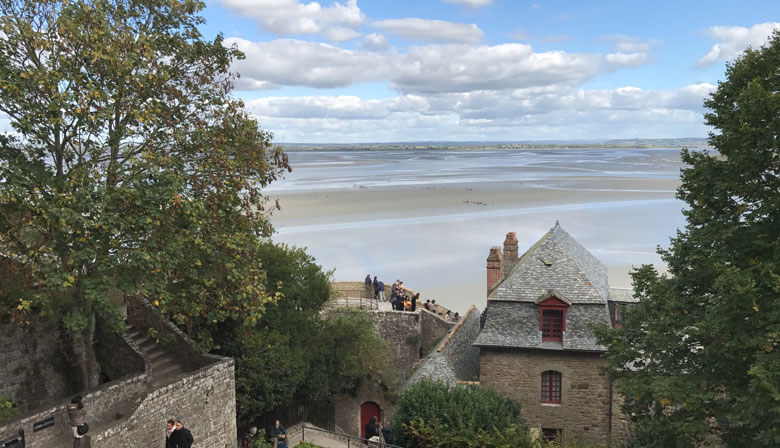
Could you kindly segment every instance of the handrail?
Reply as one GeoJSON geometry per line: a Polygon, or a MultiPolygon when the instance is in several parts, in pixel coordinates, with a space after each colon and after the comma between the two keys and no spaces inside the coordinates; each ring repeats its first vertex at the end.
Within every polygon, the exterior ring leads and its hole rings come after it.
{"type": "Polygon", "coordinates": [[[306,429],[322,432],[338,437],[342,437],[347,439],[347,447],[351,447],[351,440],[355,447],[367,445],[371,447],[384,448],[403,448],[401,446],[379,442],[370,442],[362,438],[343,433],[341,433],[324,429],[313,426],[307,426],[305,423],[301,425],[301,441],[306,441],[305,437],[306,429]]]}

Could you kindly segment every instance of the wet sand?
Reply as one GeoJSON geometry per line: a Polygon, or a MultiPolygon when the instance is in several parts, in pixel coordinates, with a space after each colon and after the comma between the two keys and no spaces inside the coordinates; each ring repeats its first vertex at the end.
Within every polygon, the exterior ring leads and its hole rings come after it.
{"type": "MultiPolygon", "coordinates": [[[[269,194],[272,199],[279,199],[282,209],[274,213],[272,221],[277,231],[274,240],[307,247],[325,269],[335,269],[334,280],[339,281],[360,281],[366,274],[377,275],[388,284],[399,278],[412,288],[421,290],[423,298],[433,298],[457,312],[465,312],[472,303],[483,309],[485,302],[485,262],[490,246],[501,245],[507,231],[517,232],[521,254],[559,220],[560,224],[608,267],[611,286],[630,287],[629,269],[644,263],[660,264],[655,248],[668,242],[668,238],[683,222],[680,202],[673,198],[679,182],[674,176],[615,175],[577,174],[522,180],[493,181],[489,178],[477,181],[379,186],[365,186],[358,176],[351,187],[331,188],[333,181],[323,169],[320,188],[315,176],[311,182],[315,187],[304,189],[280,189],[269,194]]],[[[364,165],[355,164],[356,173],[366,169],[364,165]]],[[[418,174],[423,179],[432,173],[418,174]]]]}

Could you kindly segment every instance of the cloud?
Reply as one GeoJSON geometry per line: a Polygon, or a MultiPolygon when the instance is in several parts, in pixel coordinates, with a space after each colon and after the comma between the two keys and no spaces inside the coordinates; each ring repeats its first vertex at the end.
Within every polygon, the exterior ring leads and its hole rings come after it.
{"type": "Polygon", "coordinates": [[[409,94],[381,100],[342,96],[275,97],[252,100],[247,103],[248,110],[257,116],[263,126],[272,130],[286,141],[335,142],[400,141],[440,139],[443,134],[452,140],[506,139],[511,140],[526,139],[668,137],[706,135],[702,117],[702,101],[716,86],[704,83],[667,90],[645,90],[629,86],[608,90],[588,90],[557,86],[534,87],[504,91],[459,92],[424,95],[409,94]]]}
{"type": "Polygon", "coordinates": [[[442,0],[446,3],[459,4],[470,7],[475,8],[490,5],[492,2],[492,0],[442,0]]]}
{"type": "Polygon", "coordinates": [[[429,20],[417,18],[405,18],[403,19],[394,19],[375,21],[371,25],[385,32],[413,40],[447,42],[462,43],[477,43],[482,41],[484,35],[481,29],[474,24],[463,24],[437,20],[429,20]]]}
{"type": "Polygon", "coordinates": [[[542,41],[552,43],[563,42],[568,41],[572,38],[568,35],[564,34],[556,34],[552,35],[549,35],[542,37],[542,41]]]}
{"type": "Polygon", "coordinates": [[[697,63],[697,67],[707,67],[718,61],[730,60],[735,58],[739,55],[748,47],[759,48],[767,42],[773,31],[780,28],[780,23],[776,22],[764,22],[766,23],[756,24],[749,28],[738,26],[717,26],[711,27],[705,32],[711,37],[720,41],[713,46],[708,53],[701,58],[697,63]]]}
{"type": "Polygon", "coordinates": [[[658,40],[646,40],[638,37],[634,37],[621,34],[614,35],[606,36],[601,39],[611,44],[616,52],[625,53],[645,53],[650,51],[662,41],[658,40]]]}
{"type": "Polygon", "coordinates": [[[365,21],[365,16],[357,5],[357,0],[348,0],[344,3],[335,2],[331,6],[325,7],[316,2],[302,3],[297,0],[221,0],[223,5],[241,15],[257,20],[261,28],[280,36],[287,36],[299,34],[308,35],[322,35],[331,41],[340,42],[358,37],[360,33],[355,30],[365,21]]]}
{"type": "Polygon", "coordinates": [[[642,65],[647,62],[647,55],[643,52],[637,52],[633,53],[611,53],[606,55],[605,58],[609,66],[615,69],[625,67],[637,67],[642,65]]]}
{"type": "Polygon", "coordinates": [[[384,51],[388,50],[392,47],[390,43],[386,37],[382,35],[374,33],[371,33],[365,37],[363,43],[363,47],[369,50],[374,51],[384,51]]]}
{"type": "Polygon", "coordinates": [[[491,46],[444,45],[412,47],[407,54],[402,56],[400,65],[391,80],[393,87],[405,92],[457,92],[477,90],[496,90],[563,83],[577,83],[593,76],[599,71],[599,57],[595,55],[565,53],[560,51],[535,53],[529,45],[514,43],[491,46]]]}
{"type": "Polygon", "coordinates": [[[378,53],[366,51],[347,50],[328,44],[287,39],[283,39],[266,42],[252,42],[238,38],[229,38],[224,40],[226,46],[234,45],[246,54],[245,60],[235,61],[232,69],[240,74],[235,87],[240,90],[254,89],[258,86],[275,85],[298,85],[319,88],[328,88],[341,87],[356,83],[384,79],[387,75],[387,57],[378,53]]]}
{"type": "Polygon", "coordinates": [[[619,53],[604,55],[557,51],[535,52],[530,45],[515,43],[497,45],[437,44],[410,47],[406,53],[400,54],[392,49],[381,35],[368,35],[360,50],[349,50],[323,43],[284,39],[267,42],[252,42],[238,38],[225,39],[226,45],[235,45],[246,54],[246,59],[235,62],[232,69],[241,75],[235,86],[239,89],[267,89],[282,85],[321,88],[342,87],[363,82],[388,81],[393,89],[405,94],[426,94],[488,90],[501,90],[560,85],[573,86],[592,78],[601,73],[642,64],[646,59],[645,54],[625,54],[619,53]],[[387,51],[376,51],[383,48],[387,51]]]}

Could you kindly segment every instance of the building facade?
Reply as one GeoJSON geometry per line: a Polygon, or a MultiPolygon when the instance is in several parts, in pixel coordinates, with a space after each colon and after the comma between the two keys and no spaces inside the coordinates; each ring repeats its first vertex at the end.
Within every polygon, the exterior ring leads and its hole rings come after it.
{"type": "Polygon", "coordinates": [[[618,412],[618,398],[607,376],[603,371],[605,346],[598,344],[590,325],[620,326],[620,305],[631,303],[629,291],[609,288],[606,267],[591,254],[556,222],[555,226],[518,258],[518,242],[514,232],[507,233],[503,249],[492,246],[487,262],[487,305],[482,317],[482,327],[474,343],[480,350],[480,383],[497,390],[520,404],[523,417],[533,435],[549,440],[558,438],[565,443],[575,441],[606,445],[625,432],[625,420],[618,412]]]}

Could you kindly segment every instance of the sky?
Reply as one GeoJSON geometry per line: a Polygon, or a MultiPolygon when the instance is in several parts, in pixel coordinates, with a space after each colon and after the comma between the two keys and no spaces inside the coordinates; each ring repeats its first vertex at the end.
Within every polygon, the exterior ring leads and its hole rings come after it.
{"type": "Polygon", "coordinates": [[[780,23],[780,1],[665,1],[641,2],[609,1],[441,0],[348,0],[313,2],[302,0],[207,0],[202,31],[207,38],[222,33],[228,45],[236,45],[247,57],[232,66],[239,75],[235,92],[264,128],[274,133],[276,143],[337,143],[439,141],[500,141],[706,137],[709,129],[703,124],[703,99],[723,80],[726,64],[749,46],[759,47],[780,23]]]}

